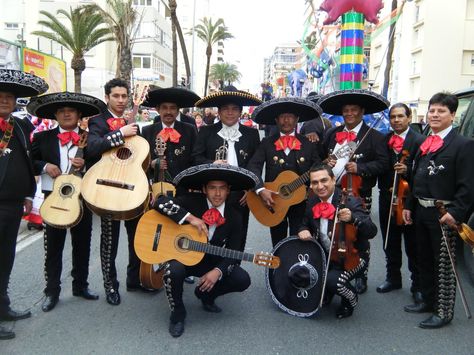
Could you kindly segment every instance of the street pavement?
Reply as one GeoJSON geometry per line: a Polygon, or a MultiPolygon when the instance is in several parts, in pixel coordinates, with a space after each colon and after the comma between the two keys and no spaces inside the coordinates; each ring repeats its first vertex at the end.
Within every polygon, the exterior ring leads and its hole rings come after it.
{"type": "MultiPolygon", "coordinates": [[[[48,314],[41,311],[44,284],[43,271],[43,246],[41,233],[26,236],[18,245],[18,251],[10,285],[10,295],[15,309],[31,309],[33,318],[16,322],[2,322],[1,325],[16,332],[16,339],[0,342],[0,354],[238,354],[387,354],[474,354],[474,322],[466,318],[458,293],[454,320],[449,326],[436,330],[422,330],[416,325],[427,316],[404,313],[403,306],[411,302],[407,270],[403,270],[405,279],[403,289],[382,295],[375,292],[376,286],[384,280],[385,270],[380,233],[372,242],[372,256],[369,275],[369,291],[359,297],[359,304],[352,317],[338,321],[334,314],[339,301],[335,298],[330,306],[323,309],[312,319],[297,318],[280,311],[273,302],[265,286],[265,269],[250,263],[241,264],[251,275],[252,285],[245,293],[225,295],[215,302],[224,309],[221,314],[211,314],[203,311],[193,293],[193,286],[186,284],[184,298],[188,313],[185,332],[181,338],[173,339],[168,332],[169,311],[164,291],[154,295],[126,292],[125,287],[127,253],[125,231],[123,227],[117,261],[122,302],[118,307],[106,303],[103,290],[99,254],[100,222],[94,217],[93,239],[89,281],[92,289],[100,293],[99,301],[87,301],[71,295],[71,257],[70,242],[66,243],[63,260],[62,291],[59,304],[48,314]]],[[[251,217],[247,247],[249,252],[270,251],[271,243],[268,228],[261,226],[251,217]]],[[[474,307],[474,289],[465,274],[461,273],[468,302],[474,307]]],[[[23,237],[29,232],[22,229],[23,237]]]]}

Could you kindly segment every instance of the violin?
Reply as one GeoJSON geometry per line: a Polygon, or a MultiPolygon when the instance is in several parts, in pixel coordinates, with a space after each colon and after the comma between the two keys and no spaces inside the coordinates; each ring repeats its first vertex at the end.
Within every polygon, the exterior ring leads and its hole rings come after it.
{"type": "MultiPolygon", "coordinates": [[[[334,232],[333,240],[333,244],[331,248],[330,260],[339,263],[344,266],[344,270],[351,270],[359,265],[360,258],[357,250],[354,245],[357,240],[357,229],[353,224],[337,220],[334,232]]],[[[341,200],[336,212],[344,208],[349,194],[347,190],[343,190],[341,200]]]]}
{"type": "MultiPolygon", "coordinates": [[[[456,231],[466,244],[470,246],[474,251],[474,233],[472,229],[466,224],[457,222],[455,227],[454,227],[456,231]]],[[[441,216],[446,215],[447,211],[442,201],[437,201],[436,200],[435,205],[440,213],[441,216]]]]}
{"type": "MultiPolygon", "coordinates": [[[[360,191],[362,184],[362,177],[358,175],[351,173],[347,173],[342,177],[341,182],[341,187],[342,189],[347,191],[347,193],[351,196],[355,196],[359,197],[360,195],[360,191]]],[[[355,161],[362,156],[361,154],[359,155],[354,155],[353,160],[355,161]]]]}
{"type": "MultiPolygon", "coordinates": [[[[405,203],[410,191],[409,187],[408,182],[397,173],[395,173],[394,179],[394,183],[392,189],[392,201],[391,199],[392,207],[392,214],[395,219],[396,225],[400,226],[404,225],[403,216],[403,211],[405,203]]],[[[400,164],[405,164],[407,157],[408,159],[409,154],[409,150],[402,150],[402,155],[399,161],[400,164]]]]}

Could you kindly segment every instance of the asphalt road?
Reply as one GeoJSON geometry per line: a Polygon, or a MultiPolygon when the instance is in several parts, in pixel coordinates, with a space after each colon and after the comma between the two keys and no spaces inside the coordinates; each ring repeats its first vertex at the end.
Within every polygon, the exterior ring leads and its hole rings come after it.
{"type": "MultiPolygon", "coordinates": [[[[46,313],[41,312],[42,292],[44,287],[43,270],[43,239],[30,236],[18,253],[10,285],[10,293],[14,308],[32,310],[33,318],[16,322],[3,322],[2,325],[17,332],[16,340],[0,341],[0,354],[248,354],[325,354],[380,354],[384,353],[407,354],[474,354],[474,321],[467,320],[458,294],[454,320],[450,326],[437,330],[422,330],[416,326],[427,315],[414,315],[403,312],[403,306],[411,302],[409,283],[405,282],[403,289],[382,295],[375,292],[375,288],[384,279],[385,271],[380,234],[372,242],[372,257],[369,275],[369,291],[360,297],[359,305],[350,319],[337,320],[334,315],[338,301],[323,309],[312,319],[297,318],[280,311],[272,301],[265,287],[265,269],[248,263],[242,265],[251,273],[252,286],[245,293],[227,295],[217,300],[217,304],[223,308],[223,312],[217,315],[204,312],[193,294],[193,286],[185,285],[185,297],[188,313],[185,334],[176,340],[167,333],[169,311],[164,291],[154,295],[125,292],[126,246],[125,230],[123,230],[117,263],[121,286],[122,304],[116,307],[106,303],[103,291],[99,255],[99,241],[100,225],[96,217],[94,224],[94,233],[90,271],[90,287],[101,294],[99,301],[88,301],[72,296],[70,271],[71,259],[69,244],[64,252],[63,289],[59,303],[53,311],[46,313]]],[[[270,251],[271,243],[268,229],[260,225],[251,217],[247,249],[252,252],[270,251]]],[[[474,308],[474,289],[467,280],[467,276],[461,273],[468,300],[474,308]]],[[[404,269],[405,281],[409,277],[404,269]]]]}

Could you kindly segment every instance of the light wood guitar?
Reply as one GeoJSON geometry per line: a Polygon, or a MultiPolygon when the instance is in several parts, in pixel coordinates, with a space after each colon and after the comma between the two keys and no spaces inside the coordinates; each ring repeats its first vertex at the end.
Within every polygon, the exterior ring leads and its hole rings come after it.
{"type": "MultiPolygon", "coordinates": [[[[44,201],[40,208],[40,214],[42,218],[47,224],[56,228],[65,229],[70,228],[78,224],[82,217],[83,212],[82,207],[82,203],[80,199],[82,178],[80,173],[71,165],[68,172],[55,178],[52,191],[44,201]]],[[[83,150],[87,143],[87,132],[83,132],[77,145],[78,147],[75,158],[83,158],[83,150]]]]}
{"type": "Polygon", "coordinates": [[[141,217],[136,230],[134,246],[137,256],[143,261],[150,264],[160,264],[174,259],[188,266],[194,265],[200,262],[206,254],[216,255],[237,260],[242,260],[252,262],[258,265],[270,268],[277,268],[280,264],[280,258],[267,253],[252,254],[216,246],[207,243],[207,238],[205,234],[199,233],[195,227],[191,225],[179,225],[167,217],[154,210],[150,210],[141,217]]]}
{"type": "MultiPolygon", "coordinates": [[[[104,152],[101,159],[88,170],[84,176],[83,183],[82,196],[92,211],[98,215],[110,217],[115,220],[126,220],[135,218],[144,212],[149,200],[149,186],[147,177],[145,172],[149,165],[150,159],[149,153],[150,148],[146,139],[137,135],[130,137],[126,137],[123,145],[104,152]]],[[[137,110],[146,95],[147,86],[140,96],[135,93],[134,100],[134,106],[129,123],[134,123],[137,110]]]]}
{"type": "Polygon", "coordinates": [[[249,191],[247,195],[247,204],[251,212],[260,223],[266,226],[272,227],[277,225],[282,222],[288,211],[291,206],[299,203],[305,200],[307,192],[305,184],[309,179],[309,171],[299,177],[294,171],[287,170],[280,173],[276,179],[272,182],[268,182],[264,184],[265,188],[274,191],[278,192],[278,195],[273,195],[274,204],[270,209],[264,202],[254,191],[249,191]]]}

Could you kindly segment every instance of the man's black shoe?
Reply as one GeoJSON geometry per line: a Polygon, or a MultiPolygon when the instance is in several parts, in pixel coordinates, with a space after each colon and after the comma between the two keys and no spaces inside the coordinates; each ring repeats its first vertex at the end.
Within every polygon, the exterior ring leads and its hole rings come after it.
{"type": "Polygon", "coordinates": [[[420,302],[422,303],[417,303],[405,306],[404,309],[405,312],[412,313],[423,313],[432,312],[433,310],[433,306],[428,304],[424,302],[420,302]]]}
{"type": "Polygon", "coordinates": [[[397,283],[387,280],[380,285],[376,288],[376,291],[379,293],[387,293],[394,290],[400,289],[402,288],[402,284],[401,283],[397,283]]]}
{"type": "Polygon", "coordinates": [[[323,306],[327,306],[330,305],[334,296],[334,294],[327,292],[325,292],[322,304],[323,306]]]}
{"type": "Polygon", "coordinates": [[[192,276],[188,276],[190,277],[186,277],[184,280],[184,282],[190,284],[194,284],[195,280],[194,282],[194,277],[192,276]]]}
{"type": "Polygon", "coordinates": [[[22,311],[24,312],[19,311],[15,311],[11,309],[7,310],[9,311],[1,312],[0,315],[0,320],[3,321],[15,321],[23,319],[30,318],[31,316],[31,312],[29,311],[22,311]]]}
{"type": "Polygon", "coordinates": [[[160,291],[159,289],[155,289],[147,288],[141,285],[126,285],[128,286],[126,288],[128,292],[140,292],[138,291],[145,293],[156,293],[160,291]]]}
{"type": "Polygon", "coordinates": [[[109,304],[114,305],[119,305],[121,301],[120,295],[118,291],[119,290],[112,289],[108,291],[106,291],[106,300],[109,304]]]}
{"type": "Polygon", "coordinates": [[[367,290],[367,280],[364,278],[356,278],[355,281],[355,287],[356,291],[358,294],[362,294],[366,292],[367,290]]]}
{"type": "Polygon", "coordinates": [[[0,340],[4,340],[11,339],[15,338],[15,333],[12,331],[10,331],[0,326],[0,340]]]}
{"type": "Polygon", "coordinates": [[[352,316],[353,312],[353,308],[349,306],[340,304],[342,305],[336,310],[336,317],[339,319],[346,318],[352,316]]]}
{"type": "Polygon", "coordinates": [[[432,315],[432,316],[425,320],[419,323],[419,327],[421,328],[428,329],[433,329],[440,328],[450,323],[451,321],[452,320],[443,319],[436,315],[432,315]]]}
{"type": "Polygon", "coordinates": [[[412,297],[415,303],[422,303],[423,301],[423,297],[421,292],[413,292],[412,295],[412,297]]]}
{"type": "Polygon", "coordinates": [[[46,295],[46,296],[42,304],[42,308],[43,312],[48,312],[55,308],[59,300],[59,296],[55,295],[46,295]]]}
{"type": "Polygon", "coordinates": [[[222,312],[222,309],[215,304],[213,300],[209,299],[208,295],[207,297],[207,292],[201,292],[197,286],[195,289],[195,296],[199,299],[201,300],[203,308],[205,311],[213,313],[218,313],[222,312]]]}
{"type": "Polygon", "coordinates": [[[87,300],[98,300],[100,296],[88,288],[85,288],[81,290],[73,290],[72,294],[77,297],[81,297],[87,300]]]}
{"type": "Polygon", "coordinates": [[[170,321],[169,328],[169,332],[171,336],[176,338],[181,336],[184,332],[184,321],[182,321],[174,322],[170,321]]]}

